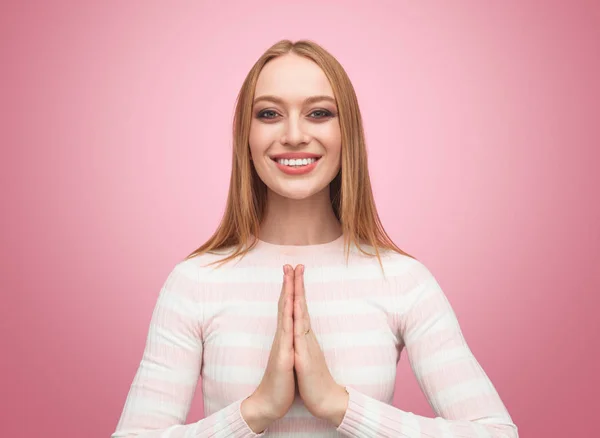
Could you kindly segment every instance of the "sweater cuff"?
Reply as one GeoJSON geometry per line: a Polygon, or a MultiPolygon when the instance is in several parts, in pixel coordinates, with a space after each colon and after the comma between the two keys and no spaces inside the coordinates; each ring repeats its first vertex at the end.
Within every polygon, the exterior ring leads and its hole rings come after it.
{"type": "Polygon", "coordinates": [[[234,422],[231,427],[234,429],[236,438],[253,438],[262,437],[266,434],[267,429],[266,429],[260,433],[255,433],[249,426],[243,417],[241,411],[241,403],[248,397],[244,397],[243,399],[238,400],[235,404],[236,407],[235,412],[234,422]]]}
{"type": "Polygon", "coordinates": [[[368,432],[365,434],[369,429],[373,431],[377,430],[377,425],[368,414],[369,412],[369,401],[368,397],[351,387],[345,386],[345,388],[349,395],[348,404],[347,409],[340,425],[335,430],[346,436],[354,437],[363,436],[371,436],[368,432]]]}

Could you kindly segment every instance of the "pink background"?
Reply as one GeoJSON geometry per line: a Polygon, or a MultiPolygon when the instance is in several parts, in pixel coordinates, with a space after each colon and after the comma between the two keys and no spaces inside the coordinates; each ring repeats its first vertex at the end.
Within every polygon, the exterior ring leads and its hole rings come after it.
{"type": "MultiPolygon", "coordinates": [[[[0,320],[3,351],[1,363],[2,437],[109,436],[115,428],[143,350],[152,309],[169,269],[211,235],[222,215],[229,181],[233,104],[244,77],[261,52],[281,38],[311,38],[336,55],[354,82],[365,124],[371,174],[380,215],[387,230],[399,246],[426,263],[452,302],[470,347],[494,383],[524,437],[589,437],[597,417],[600,266],[600,128],[600,9],[597,2],[455,1],[149,2],[14,2],[0,7],[2,131],[2,300],[0,320]]],[[[433,416],[404,357],[400,363],[395,406],[422,415],[433,416]]],[[[187,421],[198,421],[204,414],[199,390],[187,421]]]]}

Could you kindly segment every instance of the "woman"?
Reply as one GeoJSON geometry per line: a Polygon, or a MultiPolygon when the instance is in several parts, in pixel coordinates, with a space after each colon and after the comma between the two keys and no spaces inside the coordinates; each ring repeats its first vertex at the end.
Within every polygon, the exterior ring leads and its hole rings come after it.
{"type": "Polygon", "coordinates": [[[341,65],[315,42],[283,40],[271,47],[252,67],[238,97],[234,121],[234,152],[229,194],[225,216],[212,238],[173,268],[163,286],[154,311],[143,357],[129,392],[118,426],[112,437],[231,437],[286,436],[335,437],[518,437],[517,429],[494,387],[468,348],[451,306],[431,272],[424,265],[395,246],[384,231],[377,214],[369,180],[364,134],[355,92],[341,65]],[[392,406],[397,363],[405,348],[414,374],[438,418],[420,417],[392,406]],[[203,388],[205,418],[184,425],[200,374],[203,388]]]}

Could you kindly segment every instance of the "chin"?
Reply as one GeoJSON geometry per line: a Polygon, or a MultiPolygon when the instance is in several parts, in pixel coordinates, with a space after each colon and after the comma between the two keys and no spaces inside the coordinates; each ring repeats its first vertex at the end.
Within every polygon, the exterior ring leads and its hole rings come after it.
{"type": "Polygon", "coordinates": [[[328,184],[317,184],[313,181],[283,181],[276,179],[266,183],[268,189],[281,197],[290,199],[299,200],[306,199],[318,194],[325,189],[328,189],[328,184]]]}
{"type": "Polygon", "coordinates": [[[275,190],[276,193],[282,197],[295,200],[301,200],[309,198],[317,194],[321,190],[309,190],[287,189],[283,189],[281,190],[275,190]]]}

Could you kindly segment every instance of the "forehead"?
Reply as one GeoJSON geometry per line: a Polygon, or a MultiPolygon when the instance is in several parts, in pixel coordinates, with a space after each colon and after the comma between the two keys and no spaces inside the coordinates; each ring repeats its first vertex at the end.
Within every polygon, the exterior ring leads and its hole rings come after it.
{"type": "Polygon", "coordinates": [[[255,91],[255,97],[268,94],[278,96],[290,102],[298,101],[313,95],[328,95],[334,97],[333,91],[329,82],[325,74],[318,65],[309,59],[295,54],[286,54],[270,61],[264,66],[258,78],[255,91]]]}

